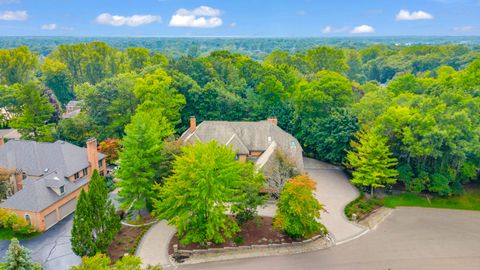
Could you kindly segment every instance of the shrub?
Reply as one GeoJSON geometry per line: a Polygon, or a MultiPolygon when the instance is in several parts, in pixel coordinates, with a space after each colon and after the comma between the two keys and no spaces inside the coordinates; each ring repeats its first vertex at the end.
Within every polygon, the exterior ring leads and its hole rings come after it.
{"type": "Polygon", "coordinates": [[[351,202],[345,207],[344,212],[348,219],[351,220],[354,213],[357,217],[357,218],[361,218],[367,215],[375,209],[375,208],[383,205],[383,201],[381,199],[375,198],[367,198],[363,196],[363,194],[351,202]]]}
{"type": "Polygon", "coordinates": [[[35,233],[36,231],[34,227],[27,222],[24,218],[20,217],[15,213],[8,211],[10,210],[4,209],[0,209],[0,226],[4,228],[12,229],[15,234],[25,235],[29,235],[35,233]]]}
{"type": "Polygon", "coordinates": [[[320,218],[320,211],[323,210],[323,207],[314,196],[313,192],[315,189],[315,182],[305,175],[301,175],[290,179],[285,185],[281,192],[277,210],[274,219],[274,227],[283,231],[291,237],[296,239],[310,236],[324,229],[323,225],[316,220],[320,218]]]}

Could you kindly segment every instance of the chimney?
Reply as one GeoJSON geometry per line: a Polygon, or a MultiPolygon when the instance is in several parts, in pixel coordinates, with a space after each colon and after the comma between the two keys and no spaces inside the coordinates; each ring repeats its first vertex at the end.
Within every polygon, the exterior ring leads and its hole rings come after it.
{"type": "Polygon", "coordinates": [[[278,121],[276,117],[271,117],[267,118],[267,120],[268,121],[275,125],[278,125],[278,121]]]}
{"type": "Polygon", "coordinates": [[[4,137],[2,136],[0,136],[0,147],[4,145],[5,144],[4,137]]]}
{"type": "Polygon", "coordinates": [[[87,148],[87,155],[88,161],[90,165],[90,171],[89,169],[90,177],[93,173],[93,170],[99,170],[98,159],[97,141],[96,138],[91,138],[86,142],[87,148]]]}
{"type": "Polygon", "coordinates": [[[193,133],[196,129],[196,118],[195,116],[191,116],[190,119],[190,132],[192,132],[193,133]]]}
{"type": "Polygon", "coordinates": [[[20,171],[16,171],[14,174],[15,181],[16,187],[16,192],[17,192],[23,189],[23,173],[20,171]]]}

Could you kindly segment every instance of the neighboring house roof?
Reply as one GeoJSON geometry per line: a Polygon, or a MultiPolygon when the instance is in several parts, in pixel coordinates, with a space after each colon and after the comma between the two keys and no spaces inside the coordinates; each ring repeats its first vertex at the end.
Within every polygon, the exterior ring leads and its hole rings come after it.
{"type": "Polygon", "coordinates": [[[73,101],[69,101],[66,106],[69,107],[77,106],[81,106],[83,104],[83,100],[71,100],[73,101]]]}
{"type": "MultiPolygon", "coordinates": [[[[64,177],[70,176],[89,166],[87,154],[87,149],[60,140],[53,143],[48,143],[31,141],[17,140],[11,140],[0,147],[0,167],[13,168],[20,170],[31,176],[42,176],[50,171],[55,170],[64,177]]],[[[98,152],[98,160],[104,159],[106,156],[98,152]]]]}
{"type": "Polygon", "coordinates": [[[194,132],[189,129],[183,133],[180,139],[188,143],[194,143],[195,141],[208,142],[214,140],[218,142],[232,147],[239,154],[248,154],[252,151],[257,151],[264,152],[257,161],[257,167],[261,168],[265,165],[272,155],[274,149],[278,147],[295,159],[299,170],[303,171],[303,165],[302,148],[297,139],[268,120],[255,122],[239,121],[204,121],[197,126],[194,132]],[[269,147],[274,143],[274,147],[269,147]],[[262,158],[263,155],[267,155],[262,158]],[[266,151],[268,149],[271,151],[266,151]]]}
{"type": "Polygon", "coordinates": [[[9,198],[4,202],[0,204],[0,207],[35,212],[39,212],[81,187],[85,186],[88,182],[88,178],[80,178],[73,182],[69,181],[63,177],[56,171],[54,171],[38,179],[27,178],[23,180],[23,189],[22,189],[9,198]],[[58,188],[64,185],[64,193],[60,195],[55,192],[52,188],[58,188]]]}
{"type": "Polygon", "coordinates": [[[1,137],[9,139],[19,139],[21,138],[21,134],[15,129],[0,129],[0,137],[1,137]]]}
{"type": "Polygon", "coordinates": [[[74,110],[69,112],[65,112],[62,116],[64,119],[68,119],[73,118],[79,115],[81,111],[81,109],[76,109],[74,110]]]}

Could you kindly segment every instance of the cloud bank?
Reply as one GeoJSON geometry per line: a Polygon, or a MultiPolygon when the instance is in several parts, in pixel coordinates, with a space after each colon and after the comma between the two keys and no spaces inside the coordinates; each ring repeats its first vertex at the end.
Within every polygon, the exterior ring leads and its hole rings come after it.
{"type": "Polygon", "coordinates": [[[100,24],[116,26],[126,26],[135,27],[156,22],[161,22],[161,17],[153,15],[136,15],[128,16],[112,15],[108,13],[102,13],[96,17],[95,21],[100,24]]]}
{"type": "Polygon", "coordinates": [[[190,10],[184,8],[178,9],[172,17],[169,23],[169,26],[174,27],[205,28],[214,28],[223,25],[223,20],[220,18],[221,12],[220,10],[207,6],[200,6],[200,7],[190,10]]]}
{"type": "Polygon", "coordinates": [[[361,26],[354,27],[350,32],[350,33],[355,34],[374,33],[375,31],[375,30],[372,26],[366,25],[359,25],[361,26]]]}
{"type": "Polygon", "coordinates": [[[28,16],[28,15],[27,11],[23,10],[24,11],[6,11],[0,12],[0,20],[9,21],[23,21],[27,20],[28,16]]]}
{"type": "Polygon", "coordinates": [[[45,24],[41,26],[41,29],[44,30],[48,30],[50,31],[55,30],[57,29],[57,25],[53,23],[51,24],[45,24]]]}
{"type": "Polygon", "coordinates": [[[413,20],[429,20],[434,18],[433,15],[421,10],[417,11],[410,12],[410,11],[401,9],[399,12],[396,16],[396,20],[398,21],[413,20]]]}

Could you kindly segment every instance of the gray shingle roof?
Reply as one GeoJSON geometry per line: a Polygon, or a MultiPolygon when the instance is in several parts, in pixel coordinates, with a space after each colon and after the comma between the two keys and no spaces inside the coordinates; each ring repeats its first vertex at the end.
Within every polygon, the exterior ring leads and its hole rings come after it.
{"type": "MultiPolygon", "coordinates": [[[[54,169],[58,171],[61,175],[68,177],[76,173],[89,166],[86,148],[79,147],[63,141],[57,141],[54,143],[47,143],[31,141],[15,140],[10,140],[0,148],[0,167],[13,168],[20,169],[28,175],[41,176],[45,174],[46,170],[50,171],[54,169]]],[[[105,158],[105,155],[98,153],[98,160],[105,158]]]]}
{"type": "Polygon", "coordinates": [[[88,182],[88,178],[83,178],[77,179],[74,183],[67,180],[55,171],[38,179],[26,178],[23,182],[24,187],[4,202],[0,204],[0,207],[36,212],[39,212],[81,187],[85,186],[88,182]],[[51,181],[55,176],[59,180],[55,180],[57,187],[64,186],[64,194],[59,195],[48,186],[52,183],[51,181]]]}
{"type": "Polygon", "coordinates": [[[198,125],[193,133],[189,129],[183,133],[180,138],[184,141],[193,143],[198,140],[202,142],[207,142],[214,140],[222,144],[229,145],[240,154],[247,154],[251,151],[259,151],[263,152],[274,142],[285,152],[290,155],[295,159],[300,170],[303,171],[303,159],[302,154],[303,150],[297,139],[274,124],[267,120],[255,122],[239,121],[204,121],[198,125]]]}

